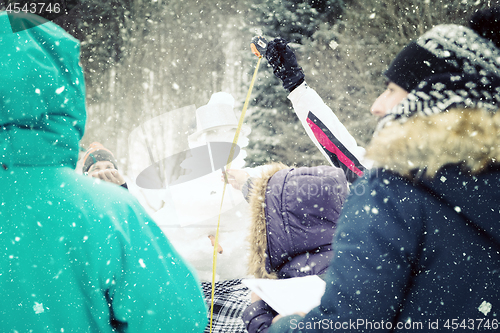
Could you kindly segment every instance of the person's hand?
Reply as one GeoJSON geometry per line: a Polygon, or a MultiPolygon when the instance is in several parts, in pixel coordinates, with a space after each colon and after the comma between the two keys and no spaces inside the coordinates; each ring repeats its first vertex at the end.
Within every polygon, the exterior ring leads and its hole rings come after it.
{"type": "MultiPolygon", "coordinates": [[[[215,236],[211,235],[208,235],[209,240],[210,239],[212,247],[216,246],[215,245],[215,236]]],[[[223,253],[223,249],[221,245],[218,242],[217,251],[220,255],[221,254],[223,253]]]]}
{"type": "Polygon", "coordinates": [[[253,303],[257,301],[261,300],[261,299],[255,292],[251,292],[251,303],[253,303]]]}
{"type": "Polygon", "coordinates": [[[225,177],[227,177],[227,180],[229,184],[233,186],[233,188],[237,190],[241,190],[243,185],[250,176],[249,175],[246,171],[238,169],[228,169],[227,171],[223,172],[221,179],[223,181],[225,181],[225,177]]]}
{"type": "Polygon", "coordinates": [[[105,170],[100,170],[99,172],[92,174],[92,177],[100,179],[109,182],[119,185],[123,185],[125,182],[125,180],[121,174],[115,169],[103,169],[105,170]]]}
{"type": "Polygon", "coordinates": [[[268,43],[267,50],[265,56],[271,66],[272,66],[274,75],[281,80],[284,88],[291,92],[305,80],[305,76],[302,70],[298,65],[294,51],[288,46],[286,40],[282,38],[277,38],[268,43]]]}

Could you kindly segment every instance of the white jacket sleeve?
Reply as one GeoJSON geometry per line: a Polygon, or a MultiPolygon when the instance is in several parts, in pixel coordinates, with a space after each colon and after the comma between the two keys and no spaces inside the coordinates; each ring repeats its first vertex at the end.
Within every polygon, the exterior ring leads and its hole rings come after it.
{"type": "Polygon", "coordinates": [[[318,94],[304,82],[298,87],[292,91],[288,97],[291,101],[295,112],[300,120],[308,135],[318,148],[333,166],[342,168],[346,174],[347,179],[351,182],[363,175],[364,171],[372,166],[373,162],[364,158],[365,154],[365,149],[357,145],[356,141],[337,117],[330,108],[326,105],[318,94]]]}

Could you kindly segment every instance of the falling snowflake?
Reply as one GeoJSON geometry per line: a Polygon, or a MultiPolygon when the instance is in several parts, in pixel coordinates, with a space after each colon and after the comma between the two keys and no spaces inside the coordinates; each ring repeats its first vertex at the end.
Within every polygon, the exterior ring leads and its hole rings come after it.
{"type": "Polygon", "coordinates": [[[485,316],[490,312],[492,308],[492,304],[486,301],[483,301],[479,307],[478,306],[478,310],[484,314],[485,316]]]}
{"type": "Polygon", "coordinates": [[[301,267],[300,270],[302,272],[306,272],[311,271],[311,267],[308,265],[304,266],[306,267],[301,267]]]}
{"type": "Polygon", "coordinates": [[[146,268],[146,266],[143,260],[144,259],[139,259],[139,263],[141,267],[146,268]]]}
{"type": "Polygon", "coordinates": [[[33,309],[37,315],[38,314],[39,314],[44,312],[44,308],[42,303],[35,302],[35,306],[34,304],[33,309]]]}

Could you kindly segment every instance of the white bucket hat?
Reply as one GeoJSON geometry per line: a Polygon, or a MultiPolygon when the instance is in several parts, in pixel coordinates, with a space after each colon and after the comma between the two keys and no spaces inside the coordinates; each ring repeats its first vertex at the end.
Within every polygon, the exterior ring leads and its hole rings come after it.
{"type": "MultiPolygon", "coordinates": [[[[212,95],[207,105],[202,106],[196,110],[197,131],[188,137],[189,141],[193,142],[198,140],[202,134],[212,130],[238,128],[238,120],[233,110],[235,101],[231,94],[224,92],[217,92],[212,95]]],[[[243,124],[240,135],[247,136],[250,132],[250,128],[243,124]]]]}

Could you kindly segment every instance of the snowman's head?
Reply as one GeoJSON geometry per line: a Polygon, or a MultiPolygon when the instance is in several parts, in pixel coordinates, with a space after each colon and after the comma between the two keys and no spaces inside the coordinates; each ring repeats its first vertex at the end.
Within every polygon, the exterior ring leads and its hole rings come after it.
{"type": "MultiPolygon", "coordinates": [[[[209,102],[196,110],[197,131],[188,137],[189,148],[193,148],[205,145],[209,142],[233,142],[238,126],[238,120],[234,111],[234,99],[229,93],[223,92],[219,92],[212,95],[209,102]]],[[[243,125],[240,130],[237,143],[240,148],[244,147],[248,145],[248,135],[251,129],[247,126],[243,125]]]]}

